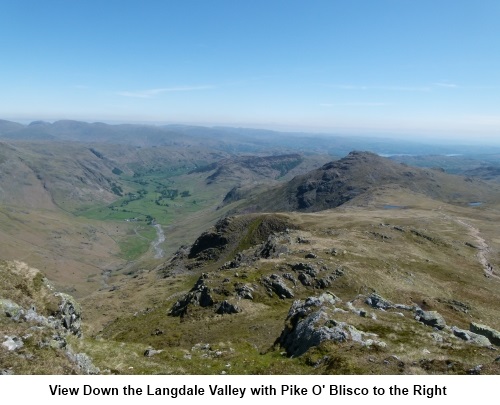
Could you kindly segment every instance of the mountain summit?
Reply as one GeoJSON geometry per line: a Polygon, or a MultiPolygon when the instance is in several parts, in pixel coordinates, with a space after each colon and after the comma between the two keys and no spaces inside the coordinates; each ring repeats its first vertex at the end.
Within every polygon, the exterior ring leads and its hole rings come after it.
{"type": "Polygon", "coordinates": [[[483,182],[464,177],[451,175],[436,170],[414,168],[391,160],[370,152],[353,151],[340,160],[328,163],[317,169],[303,175],[297,176],[287,183],[257,196],[251,200],[251,204],[260,211],[272,210],[313,212],[337,207],[373,189],[384,186],[396,186],[425,195],[431,198],[447,202],[462,203],[478,200],[485,201],[490,193],[489,187],[483,182]]]}

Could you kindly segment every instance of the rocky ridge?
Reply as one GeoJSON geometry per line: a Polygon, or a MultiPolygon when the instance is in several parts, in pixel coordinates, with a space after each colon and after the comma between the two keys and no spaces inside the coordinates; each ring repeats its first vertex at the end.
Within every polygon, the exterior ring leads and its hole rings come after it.
{"type": "Polygon", "coordinates": [[[363,195],[371,190],[385,186],[394,185],[437,200],[449,202],[462,203],[469,201],[486,201],[492,198],[493,194],[490,185],[476,179],[448,174],[434,170],[417,168],[398,163],[369,152],[353,151],[342,159],[325,164],[320,168],[305,174],[297,176],[287,183],[250,198],[242,210],[252,207],[254,211],[262,212],[269,211],[293,211],[314,212],[338,207],[363,195]]]}
{"type": "Polygon", "coordinates": [[[85,353],[74,353],[70,343],[73,338],[82,338],[82,314],[81,307],[72,296],[64,293],[56,292],[41,272],[21,262],[13,262],[2,262],[0,266],[0,275],[2,282],[0,301],[0,324],[3,330],[2,342],[0,346],[0,361],[2,370],[11,374],[24,373],[25,366],[31,369],[30,362],[38,362],[40,373],[55,373],[98,374],[99,370],[85,353]],[[50,355],[52,351],[58,354],[55,356],[50,355]]]}
{"type": "MultiPolygon", "coordinates": [[[[462,240],[454,240],[447,236],[436,234],[434,228],[423,228],[401,224],[381,223],[355,232],[362,239],[355,245],[345,229],[324,227],[313,233],[305,230],[299,221],[294,224],[295,229],[287,228],[266,233],[267,238],[248,239],[252,222],[260,216],[229,217],[213,231],[209,231],[203,238],[216,242],[201,244],[199,239],[191,248],[185,247],[176,264],[185,269],[203,268],[204,272],[189,291],[174,302],[169,311],[171,317],[179,317],[190,322],[199,322],[204,319],[234,318],[236,323],[246,322],[258,311],[278,305],[288,305],[288,313],[283,315],[281,332],[275,335],[274,350],[284,350],[283,354],[290,357],[305,357],[305,361],[323,369],[334,360],[336,351],[346,349],[378,354],[369,358],[400,373],[413,373],[417,369],[442,373],[442,364],[433,358],[433,353],[473,352],[477,350],[488,350],[494,355],[498,333],[494,328],[473,321],[482,318],[476,307],[460,297],[443,298],[439,295],[422,298],[422,292],[414,284],[429,283],[426,275],[419,270],[408,271],[398,270],[395,275],[412,293],[396,295],[402,297],[399,303],[386,298],[387,287],[382,287],[380,293],[360,278],[369,274],[362,264],[378,259],[382,253],[381,249],[392,249],[390,245],[411,244],[428,253],[437,249],[446,257],[453,252],[470,255],[471,262],[477,260],[472,249],[462,240]],[[364,247],[372,244],[379,246],[370,257],[364,247]],[[402,355],[400,351],[408,343],[415,353],[402,355]],[[217,253],[206,260],[206,251],[217,253]],[[246,224],[236,232],[234,226],[242,223],[246,224]],[[464,327],[467,319],[471,320],[469,328],[464,327]],[[318,353],[327,353],[322,361],[318,353]],[[384,352],[387,356],[381,360],[377,360],[384,352]]],[[[448,372],[459,373],[477,372],[477,365],[453,359],[448,372]]],[[[498,365],[494,361],[482,366],[480,373],[491,373],[498,365]]],[[[439,267],[427,259],[422,265],[437,273],[439,267]]],[[[167,277],[175,277],[175,273],[160,273],[167,277]]],[[[380,278],[381,271],[373,274],[380,278]]],[[[449,267],[444,261],[440,266],[449,267]]],[[[394,264],[386,267],[394,270],[394,264]]],[[[280,220],[287,221],[283,215],[280,220]]]]}

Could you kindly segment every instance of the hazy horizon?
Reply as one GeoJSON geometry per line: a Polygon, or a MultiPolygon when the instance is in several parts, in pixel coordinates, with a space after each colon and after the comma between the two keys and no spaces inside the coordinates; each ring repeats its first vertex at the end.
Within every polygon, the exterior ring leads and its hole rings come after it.
{"type": "Polygon", "coordinates": [[[0,19],[0,37],[4,38],[2,54],[0,115],[14,121],[33,119],[70,119],[86,121],[164,123],[212,126],[217,125],[322,133],[377,134],[434,139],[493,142],[500,138],[500,42],[500,3],[493,0],[475,2],[443,0],[439,2],[424,0],[417,3],[392,0],[343,2],[319,0],[306,4],[299,1],[253,2],[247,3],[224,0],[206,3],[188,0],[182,2],[154,1],[143,3],[123,1],[69,3],[50,0],[46,2],[27,1],[5,4],[0,19]]]}
{"type": "Polygon", "coordinates": [[[291,127],[283,125],[274,124],[268,125],[253,125],[249,123],[225,123],[193,122],[151,121],[118,120],[80,119],[64,118],[60,119],[54,118],[35,118],[21,119],[0,117],[0,120],[4,120],[18,123],[24,125],[28,125],[34,122],[41,121],[49,123],[53,123],[59,121],[73,121],[89,123],[104,123],[110,125],[119,125],[124,124],[154,126],[197,126],[207,128],[233,128],[253,130],[262,130],[271,131],[284,134],[293,134],[298,136],[337,137],[349,137],[373,139],[380,139],[411,142],[416,144],[439,145],[443,145],[452,144],[457,145],[500,146],[500,137],[494,136],[479,137],[475,135],[461,134],[439,134],[437,131],[433,133],[405,132],[388,131],[358,130],[351,128],[325,129],[310,127],[291,127]]]}

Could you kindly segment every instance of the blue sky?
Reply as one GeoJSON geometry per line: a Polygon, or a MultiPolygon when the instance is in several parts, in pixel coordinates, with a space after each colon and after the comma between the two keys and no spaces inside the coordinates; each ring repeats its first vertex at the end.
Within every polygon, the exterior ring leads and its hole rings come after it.
{"type": "Polygon", "coordinates": [[[55,119],[78,119],[90,121],[161,122],[227,125],[338,133],[389,134],[453,137],[466,136],[488,139],[500,139],[500,0],[340,0],[318,1],[202,0],[152,1],[4,0],[0,5],[0,118],[14,120],[55,119]]]}

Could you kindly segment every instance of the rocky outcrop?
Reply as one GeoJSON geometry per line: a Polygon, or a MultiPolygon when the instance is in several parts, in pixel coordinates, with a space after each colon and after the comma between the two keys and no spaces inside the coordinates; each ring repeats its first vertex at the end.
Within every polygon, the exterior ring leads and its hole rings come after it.
{"type": "Polygon", "coordinates": [[[4,312],[5,315],[15,321],[19,321],[24,315],[25,312],[23,308],[19,305],[12,301],[8,299],[0,299],[0,311],[4,312]]]}
{"type": "Polygon", "coordinates": [[[315,283],[315,287],[319,289],[325,289],[331,286],[335,280],[344,275],[344,270],[340,268],[338,268],[329,274],[325,274],[325,276],[320,278],[316,278],[315,283]]]}
{"type": "Polygon", "coordinates": [[[145,350],[143,354],[145,358],[146,357],[151,357],[155,355],[163,352],[163,350],[156,350],[152,348],[149,348],[145,350]]]}
{"type": "Polygon", "coordinates": [[[457,337],[467,342],[480,346],[484,346],[486,347],[491,346],[490,340],[486,337],[482,335],[453,326],[452,329],[452,333],[457,337]]]}
{"type": "Polygon", "coordinates": [[[195,242],[191,248],[189,254],[188,258],[196,258],[199,260],[214,260],[218,258],[220,254],[226,247],[229,241],[226,236],[217,232],[209,231],[202,234],[195,242]]]}
{"type": "Polygon", "coordinates": [[[94,365],[92,361],[88,355],[84,353],[74,353],[70,350],[68,350],[67,354],[71,361],[76,364],[82,374],[89,375],[95,375],[100,374],[100,369],[94,365]]]}
{"type": "Polygon", "coordinates": [[[305,286],[312,286],[312,284],[311,277],[305,273],[301,272],[298,276],[298,280],[305,286]]]}
{"type": "Polygon", "coordinates": [[[275,259],[280,257],[289,253],[289,244],[291,243],[291,239],[287,232],[280,232],[269,235],[266,241],[256,246],[236,253],[234,259],[223,264],[220,269],[222,270],[238,268],[242,266],[250,266],[260,259],[275,259]]]}
{"type": "Polygon", "coordinates": [[[72,296],[62,293],[54,293],[54,296],[59,298],[60,301],[58,311],[47,317],[38,313],[36,307],[33,305],[27,309],[8,299],[0,299],[0,310],[9,318],[17,322],[28,322],[44,326],[47,326],[59,331],[73,334],[80,338],[82,334],[81,325],[81,310],[80,306],[72,296]]]}
{"type": "Polygon", "coordinates": [[[235,290],[238,296],[244,299],[246,299],[253,300],[253,296],[254,288],[250,286],[243,284],[238,284],[235,286],[235,290]]]}
{"type": "Polygon", "coordinates": [[[446,325],[444,318],[436,311],[424,311],[420,309],[417,309],[416,314],[416,320],[425,324],[426,325],[440,329],[444,329],[446,325]]]}
{"type": "Polygon", "coordinates": [[[62,325],[68,332],[77,336],[81,337],[82,333],[81,326],[81,317],[82,315],[80,306],[73,297],[67,294],[61,293],[56,294],[60,299],[59,311],[56,316],[60,321],[62,325]]]}
{"type": "Polygon", "coordinates": [[[12,370],[30,368],[25,363],[36,359],[50,372],[55,370],[78,374],[99,373],[99,369],[93,366],[89,357],[82,353],[75,354],[71,351],[69,335],[73,335],[79,338],[82,336],[82,312],[79,304],[73,297],[67,294],[56,292],[39,270],[30,267],[24,263],[15,261],[13,262],[0,262],[0,270],[2,278],[0,305],[0,322],[9,332],[0,343],[7,356],[4,360],[11,356],[10,362],[16,365],[12,370]]]}
{"type": "Polygon", "coordinates": [[[318,274],[319,271],[315,265],[308,263],[299,262],[297,263],[291,264],[291,269],[297,272],[302,271],[314,277],[318,274]]]}
{"type": "Polygon", "coordinates": [[[169,261],[158,266],[156,270],[162,278],[166,278],[171,276],[175,274],[181,274],[187,271],[186,263],[190,250],[189,246],[182,245],[173,255],[169,261]]]}
{"type": "Polygon", "coordinates": [[[497,346],[500,346],[500,332],[486,325],[484,325],[472,322],[470,325],[470,331],[488,338],[491,343],[497,346]]]}
{"type": "Polygon", "coordinates": [[[239,312],[241,312],[240,311],[239,307],[231,303],[226,300],[224,300],[219,306],[216,311],[217,314],[235,314],[239,312]]]}
{"type": "Polygon", "coordinates": [[[299,262],[297,263],[289,264],[292,270],[298,273],[297,279],[306,287],[311,286],[320,289],[325,289],[331,286],[335,280],[344,275],[344,271],[340,266],[333,271],[330,270],[324,265],[319,268],[315,264],[299,262]]]}
{"type": "Polygon", "coordinates": [[[325,293],[318,297],[310,297],[303,301],[295,301],[292,305],[287,316],[285,323],[285,327],[277,341],[280,346],[284,348],[289,356],[298,356],[303,354],[312,347],[320,345],[322,342],[329,341],[339,343],[351,341],[361,345],[374,345],[385,346],[385,343],[375,339],[377,335],[364,332],[345,322],[341,322],[334,319],[336,311],[335,304],[341,300],[329,293],[325,293]]]}
{"type": "Polygon", "coordinates": [[[282,278],[279,275],[273,274],[269,277],[263,277],[262,280],[263,285],[269,290],[267,291],[273,292],[281,298],[293,298],[294,295],[291,289],[287,286],[282,278]]]}
{"type": "Polygon", "coordinates": [[[286,246],[281,246],[280,237],[270,237],[284,232],[289,228],[293,229],[294,225],[276,215],[267,214],[269,215],[252,215],[233,217],[227,217],[218,221],[215,226],[208,231],[203,233],[195,242],[189,251],[188,258],[198,261],[217,260],[224,258],[224,253],[230,253],[234,249],[238,249],[233,253],[238,253],[249,248],[262,244],[261,251],[257,256],[269,258],[279,256],[279,254],[286,252],[286,246]]]}
{"type": "Polygon", "coordinates": [[[194,305],[202,307],[206,307],[211,306],[215,303],[211,295],[211,290],[205,285],[205,281],[208,277],[207,273],[203,273],[198,280],[192,289],[182,298],[176,302],[170,310],[169,314],[173,316],[184,316],[188,312],[188,308],[190,305],[194,305]]]}
{"type": "Polygon", "coordinates": [[[291,241],[290,237],[284,233],[276,234],[270,235],[265,243],[263,243],[261,250],[260,248],[259,256],[266,259],[274,258],[278,258],[283,255],[289,253],[288,245],[291,241]]]}
{"type": "Polygon", "coordinates": [[[394,308],[394,304],[377,294],[376,293],[372,293],[366,298],[365,303],[369,305],[374,308],[379,309],[388,310],[386,309],[394,308]]]}
{"type": "Polygon", "coordinates": [[[380,295],[376,293],[372,293],[365,299],[365,303],[373,308],[382,310],[387,311],[385,310],[396,309],[408,311],[416,311],[420,308],[415,305],[409,305],[394,303],[386,299],[380,295]]]}

